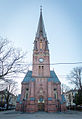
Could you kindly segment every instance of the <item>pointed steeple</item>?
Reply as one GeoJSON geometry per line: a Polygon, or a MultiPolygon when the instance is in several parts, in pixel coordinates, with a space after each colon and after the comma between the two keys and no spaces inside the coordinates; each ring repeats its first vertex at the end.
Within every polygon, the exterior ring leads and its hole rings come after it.
{"type": "Polygon", "coordinates": [[[39,36],[42,35],[44,39],[45,37],[46,39],[46,34],[44,24],[42,14],[42,7],[41,5],[40,12],[40,16],[39,20],[38,27],[36,35],[37,38],[41,37],[39,36]]]}

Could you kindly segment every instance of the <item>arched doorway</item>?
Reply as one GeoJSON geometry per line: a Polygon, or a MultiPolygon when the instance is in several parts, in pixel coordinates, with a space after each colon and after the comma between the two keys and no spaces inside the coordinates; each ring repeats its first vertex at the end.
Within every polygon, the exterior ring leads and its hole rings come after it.
{"type": "Polygon", "coordinates": [[[38,100],[38,111],[44,111],[44,100],[43,96],[40,96],[38,100]]]}

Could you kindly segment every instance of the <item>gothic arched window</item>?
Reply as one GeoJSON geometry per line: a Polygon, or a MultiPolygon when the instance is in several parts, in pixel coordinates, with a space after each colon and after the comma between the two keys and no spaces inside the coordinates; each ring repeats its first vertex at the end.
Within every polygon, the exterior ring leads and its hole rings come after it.
{"type": "Polygon", "coordinates": [[[27,87],[26,92],[26,96],[25,96],[27,100],[28,96],[29,90],[27,87]]]}
{"type": "Polygon", "coordinates": [[[41,73],[41,66],[39,66],[39,71],[38,69],[39,72],[39,76],[41,73]]]}
{"type": "Polygon", "coordinates": [[[40,41],[40,49],[42,49],[42,41],[40,41]]]}
{"type": "Polygon", "coordinates": [[[38,72],[39,76],[44,76],[44,66],[39,66],[38,72]]]}
{"type": "Polygon", "coordinates": [[[42,66],[42,77],[44,74],[44,66],[42,66]]]}
{"type": "Polygon", "coordinates": [[[54,87],[54,98],[57,99],[58,98],[57,91],[54,87]]]}

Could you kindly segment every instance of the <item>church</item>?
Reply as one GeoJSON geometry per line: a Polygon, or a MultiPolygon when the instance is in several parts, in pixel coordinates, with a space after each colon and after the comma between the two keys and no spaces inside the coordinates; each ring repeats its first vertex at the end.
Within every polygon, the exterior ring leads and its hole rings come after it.
{"type": "Polygon", "coordinates": [[[66,111],[66,102],[64,96],[65,95],[61,95],[61,83],[58,78],[56,74],[53,70],[50,70],[50,56],[49,52],[47,36],[45,30],[43,19],[42,13],[42,9],[40,9],[40,16],[37,31],[34,42],[33,56],[32,71],[28,70],[28,71],[21,84],[21,94],[19,94],[17,98],[16,111],[31,112],[43,111],[48,112],[66,111]]]}

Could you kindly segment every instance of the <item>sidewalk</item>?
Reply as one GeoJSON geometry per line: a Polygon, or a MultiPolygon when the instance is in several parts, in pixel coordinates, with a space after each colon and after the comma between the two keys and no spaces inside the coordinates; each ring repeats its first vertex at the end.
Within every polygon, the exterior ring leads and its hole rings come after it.
{"type": "Polygon", "coordinates": [[[77,111],[73,111],[61,112],[53,113],[41,112],[31,113],[27,113],[17,112],[13,110],[9,110],[11,111],[6,111],[0,112],[0,119],[82,119],[82,112],[77,111]]]}

